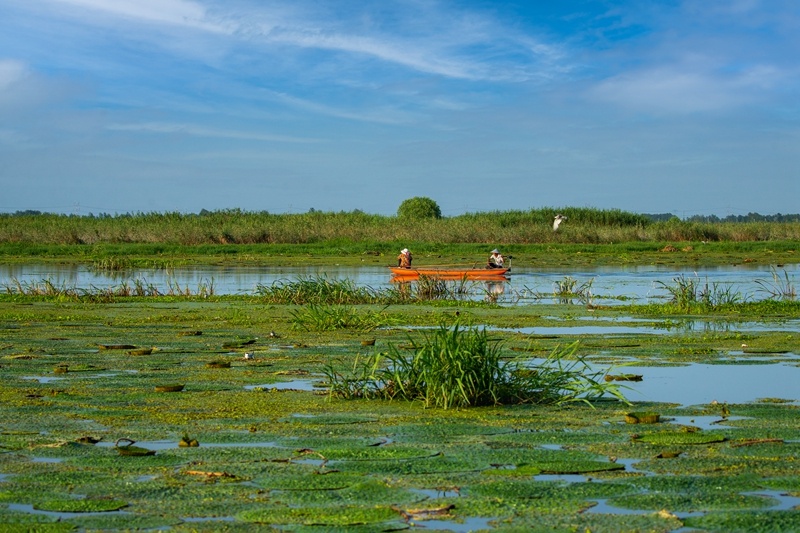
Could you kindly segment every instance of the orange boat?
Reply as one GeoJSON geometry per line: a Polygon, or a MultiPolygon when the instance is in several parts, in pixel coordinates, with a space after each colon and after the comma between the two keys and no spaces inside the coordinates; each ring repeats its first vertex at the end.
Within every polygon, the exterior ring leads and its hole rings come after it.
{"type": "Polygon", "coordinates": [[[403,268],[399,267],[389,267],[394,278],[400,280],[412,280],[424,276],[448,280],[459,280],[465,278],[469,280],[500,280],[506,277],[510,273],[510,268],[473,268],[465,267],[457,268],[435,267],[403,268]]]}

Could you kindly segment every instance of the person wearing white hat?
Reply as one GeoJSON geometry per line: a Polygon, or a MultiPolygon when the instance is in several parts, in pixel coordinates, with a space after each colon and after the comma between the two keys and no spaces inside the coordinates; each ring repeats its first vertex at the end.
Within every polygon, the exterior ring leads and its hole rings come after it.
{"type": "Polygon", "coordinates": [[[400,253],[397,258],[398,262],[398,267],[405,268],[411,268],[412,256],[410,252],[406,247],[400,253]]]}
{"type": "Polygon", "coordinates": [[[504,259],[499,250],[497,249],[492,250],[488,259],[487,268],[504,268],[504,259]]]}

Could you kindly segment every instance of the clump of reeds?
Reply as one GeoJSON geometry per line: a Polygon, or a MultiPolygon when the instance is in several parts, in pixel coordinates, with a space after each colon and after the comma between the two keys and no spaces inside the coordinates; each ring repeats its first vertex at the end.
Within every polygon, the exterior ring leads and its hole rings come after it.
{"type": "Polygon", "coordinates": [[[427,407],[451,408],[524,403],[557,404],[577,401],[592,402],[608,394],[624,401],[618,385],[604,380],[605,372],[593,370],[576,354],[578,343],[554,350],[546,360],[531,368],[524,361],[504,359],[499,341],[490,338],[485,329],[464,329],[458,324],[452,327],[441,326],[433,335],[425,335],[420,343],[411,339],[411,354],[391,344],[388,352],[357,358],[351,370],[342,371],[331,361],[324,370],[329,383],[331,397],[350,398],[400,399],[423,402],[427,407]]]}
{"type": "Polygon", "coordinates": [[[570,303],[572,299],[577,299],[584,303],[590,303],[592,296],[591,290],[594,279],[589,280],[581,283],[576,279],[570,276],[566,276],[561,280],[554,282],[554,288],[553,295],[562,303],[570,303]]]}
{"type": "Polygon", "coordinates": [[[779,275],[775,267],[771,267],[771,271],[772,281],[760,279],[754,281],[760,288],[761,292],[766,293],[770,299],[786,301],[794,301],[797,297],[797,291],[794,283],[790,278],[786,270],[783,271],[783,278],[779,275]]]}
{"type": "Polygon", "coordinates": [[[279,280],[268,286],[258,284],[255,291],[256,295],[271,303],[277,303],[303,305],[308,304],[351,304],[372,303],[382,300],[383,296],[379,292],[367,286],[358,286],[351,279],[331,279],[324,276],[312,276],[308,277],[300,277],[295,281],[279,280]]]}
{"type": "Polygon", "coordinates": [[[68,285],[64,282],[58,284],[49,279],[43,279],[37,282],[29,281],[21,281],[16,278],[12,278],[9,282],[3,285],[5,292],[11,295],[15,294],[29,296],[38,296],[77,299],[80,295],[80,290],[73,285],[68,285]]]}
{"type": "Polygon", "coordinates": [[[713,310],[725,306],[742,303],[743,297],[730,285],[715,283],[709,284],[708,282],[702,283],[698,277],[692,278],[681,275],[674,278],[672,285],[660,281],[656,282],[671,295],[671,302],[683,311],[704,310],[713,310]]]}
{"type": "Polygon", "coordinates": [[[93,270],[100,271],[106,271],[117,272],[132,269],[132,263],[129,258],[121,257],[107,257],[105,258],[93,261],[91,266],[93,270]]]}
{"type": "MultiPolygon", "coordinates": [[[[112,302],[119,298],[138,297],[157,297],[165,295],[157,286],[142,279],[135,279],[130,281],[124,281],[117,285],[101,288],[90,286],[87,290],[63,283],[59,284],[47,279],[36,282],[23,282],[13,277],[12,280],[2,286],[5,292],[11,295],[38,296],[52,298],[64,298],[101,303],[112,302]]],[[[166,295],[170,296],[197,297],[208,297],[214,294],[213,279],[201,282],[195,293],[188,287],[181,287],[176,283],[170,283],[166,295]]]]}

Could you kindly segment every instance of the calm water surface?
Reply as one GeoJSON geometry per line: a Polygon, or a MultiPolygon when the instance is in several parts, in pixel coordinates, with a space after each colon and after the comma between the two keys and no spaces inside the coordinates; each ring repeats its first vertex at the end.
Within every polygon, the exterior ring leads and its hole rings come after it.
{"type": "MultiPolygon", "coordinates": [[[[84,265],[32,264],[0,265],[0,290],[17,282],[24,284],[39,283],[46,280],[59,287],[86,289],[103,289],[137,281],[154,286],[164,293],[175,284],[194,293],[201,287],[212,287],[215,294],[221,295],[254,294],[258,286],[269,286],[277,282],[295,281],[301,278],[324,276],[331,279],[349,279],[358,285],[381,289],[393,286],[388,268],[375,266],[353,267],[330,266],[322,267],[280,267],[220,266],[208,265],[161,270],[142,269],[123,272],[97,272],[84,265]]],[[[498,295],[500,303],[515,303],[528,301],[551,300],[555,283],[570,275],[580,284],[591,283],[592,302],[608,305],[616,303],[641,303],[668,298],[670,294],[661,284],[674,286],[676,277],[694,278],[701,284],[715,285],[720,289],[727,288],[744,298],[763,299],[769,297],[762,285],[774,286],[773,272],[766,266],[751,267],[746,265],[715,267],[699,269],[680,269],[655,266],[617,267],[563,271],[533,269],[515,265],[511,277],[505,282],[476,282],[472,289],[476,298],[483,298],[490,293],[498,295]]],[[[797,283],[800,266],[795,264],[776,269],[782,283],[787,275],[793,284],[797,283]]]]}

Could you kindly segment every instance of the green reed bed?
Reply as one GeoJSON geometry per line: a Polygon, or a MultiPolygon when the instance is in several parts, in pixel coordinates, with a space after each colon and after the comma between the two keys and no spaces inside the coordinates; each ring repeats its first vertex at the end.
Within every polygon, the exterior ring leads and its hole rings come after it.
{"type": "Polygon", "coordinates": [[[37,281],[21,281],[13,277],[10,281],[3,283],[0,287],[5,294],[11,296],[51,297],[68,300],[102,302],[108,303],[123,298],[155,298],[163,296],[176,297],[207,298],[215,294],[213,278],[199,283],[196,289],[181,285],[176,281],[168,280],[166,287],[161,288],[140,278],[124,281],[117,285],[101,288],[93,287],[81,288],[65,283],[55,283],[48,279],[37,281]]]}
{"type": "Polygon", "coordinates": [[[195,214],[169,213],[145,213],[110,216],[87,216],[44,214],[0,215],[0,243],[52,244],[87,246],[102,244],[128,244],[133,243],[193,246],[212,245],[286,244],[301,245],[371,242],[394,249],[398,244],[419,243],[480,243],[488,245],[555,243],[601,244],[631,242],[757,242],[800,241],[800,222],[698,222],[675,219],[664,222],[651,222],[647,216],[617,210],[565,207],[535,209],[524,211],[470,213],[446,218],[415,219],[368,214],[361,211],[330,213],[316,211],[298,214],[274,214],[263,212],[248,212],[235,209],[195,214]],[[569,217],[556,233],[552,229],[553,217],[557,212],[569,217]]]}
{"type": "Polygon", "coordinates": [[[308,304],[329,304],[333,305],[350,304],[375,303],[381,301],[386,297],[382,292],[367,286],[358,286],[354,281],[347,279],[331,279],[324,276],[306,276],[293,280],[279,280],[269,285],[257,284],[255,294],[266,302],[275,303],[303,305],[308,304]]]}
{"type": "Polygon", "coordinates": [[[431,335],[424,334],[422,340],[410,339],[410,354],[395,345],[390,345],[388,351],[356,360],[351,371],[343,374],[332,362],[325,369],[332,397],[395,399],[422,402],[426,407],[455,408],[474,406],[533,403],[558,404],[579,401],[591,402],[608,395],[624,401],[618,385],[604,381],[605,372],[592,371],[582,358],[576,355],[577,344],[555,350],[542,362],[531,368],[518,359],[506,359],[498,339],[491,339],[485,329],[465,329],[458,323],[451,327],[442,325],[431,335]]]}
{"type": "MultiPolygon", "coordinates": [[[[778,273],[776,268],[771,267],[772,280],[761,279],[755,281],[759,287],[758,294],[750,294],[746,295],[736,290],[734,285],[718,283],[709,283],[697,277],[689,277],[682,275],[675,277],[671,283],[656,281],[658,285],[665,289],[670,296],[669,303],[660,305],[664,308],[686,313],[698,313],[719,311],[726,312],[738,311],[746,309],[777,307],[782,307],[789,310],[793,307],[792,303],[796,301],[795,282],[784,269],[782,278],[778,273]],[[785,303],[790,305],[779,306],[774,303],[785,303]],[[762,301],[764,305],[757,305],[762,301]]],[[[651,304],[652,309],[660,306],[658,304],[651,304]]]]}

